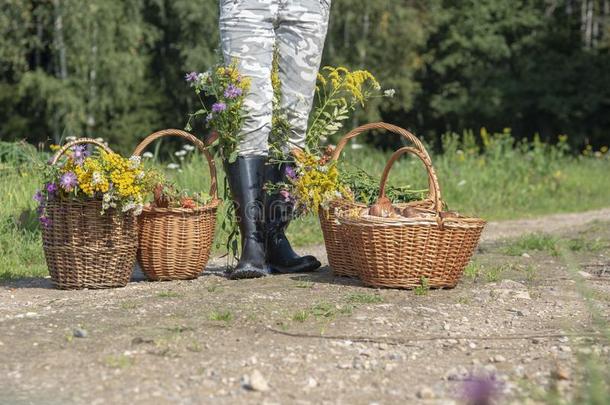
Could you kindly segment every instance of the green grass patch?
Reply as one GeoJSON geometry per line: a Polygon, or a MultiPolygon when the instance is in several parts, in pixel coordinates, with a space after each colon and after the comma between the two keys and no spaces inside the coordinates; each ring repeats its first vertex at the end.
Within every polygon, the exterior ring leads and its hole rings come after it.
{"type": "Polygon", "coordinates": [[[369,293],[361,293],[360,292],[349,294],[346,298],[347,303],[360,304],[375,304],[383,302],[383,298],[381,295],[369,293]]]}
{"type": "Polygon", "coordinates": [[[502,252],[511,256],[520,256],[524,253],[535,251],[539,251],[546,252],[554,256],[558,256],[557,247],[558,239],[552,235],[541,233],[533,233],[524,235],[515,240],[509,242],[503,247],[502,252]]]}
{"type": "Polygon", "coordinates": [[[429,282],[427,278],[426,277],[422,277],[420,281],[420,285],[414,288],[414,294],[420,296],[427,295],[430,289],[429,282]]]}
{"type": "Polygon", "coordinates": [[[120,369],[124,369],[130,367],[133,363],[133,359],[125,355],[117,355],[115,356],[109,356],[104,359],[104,364],[111,368],[120,369]]]}
{"type": "Polygon", "coordinates": [[[214,311],[210,314],[209,319],[213,321],[217,321],[228,322],[232,321],[234,319],[234,315],[231,311],[227,310],[222,310],[218,311],[214,311]]]}

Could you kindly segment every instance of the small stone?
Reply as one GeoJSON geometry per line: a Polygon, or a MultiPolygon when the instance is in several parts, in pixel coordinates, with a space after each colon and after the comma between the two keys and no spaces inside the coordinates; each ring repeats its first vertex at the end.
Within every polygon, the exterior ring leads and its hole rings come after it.
{"type": "Polygon", "coordinates": [[[571,352],[572,350],[570,346],[565,345],[561,345],[560,347],[559,345],[559,350],[563,352],[571,352]]]}
{"type": "Polygon", "coordinates": [[[525,258],[530,258],[531,256],[526,252],[524,252],[521,256],[525,258]]]}
{"type": "Polygon", "coordinates": [[[477,348],[477,344],[474,342],[469,342],[468,347],[471,349],[475,349],[477,348]]]}
{"type": "Polygon", "coordinates": [[[469,373],[469,372],[466,368],[462,366],[458,366],[458,367],[453,368],[446,373],[445,378],[450,381],[455,381],[462,380],[468,377],[469,373]]]}
{"type": "Polygon", "coordinates": [[[242,387],[249,390],[253,391],[266,392],[270,390],[269,384],[263,376],[258,370],[254,370],[249,376],[245,376],[242,380],[242,387]]]}
{"type": "Polygon", "coordinates": [[[543,342],[543,339],[539,338],[535,337],[537,338],[534,338],[530,341],[534,344],[539,344],[543,342]]]}
{"type": "Polygon", "coordinates": [[[578,274],[584,278],[589,279],[587,278],[591,278],[593,277],[590,273],[583,271],[578,271],[578,274]]]}
{"type": "Polygon", "coordinates": [[[512,308],[508,310],[508,311],[517,315],[518,316],[525,316],[529,314],[529,311],[525,310],[515,309],[516,308],[512,308]]]}
{"type": "Polygon", "coordinates": [[[422,387],[417,393],[417,397],[421,399],[433,399],[435,398],[435,394],[433,390],[431,388],[427,387],[422,387]]]}
{"type": "Polygon", "coordinates": [[[513,297],[519,299],[523,299],[530,300],[531,298],[530,294],[526,291],[518,291],[513,293],[513,297]]]}
{"type": "Polygon", "coordinates": [[[309,377],[307,381],[307,387],[310,388],[314,388],[318,386],[318,382],[312,377],[309,377]]]}
{"type": "Polygon", "coordinates": [[[77,328],[73,330],[73,336],[77,338],[86,338],[88,337],[88,333],[85,329],[77,328]]]}
{"type": "Polygon", "coordinates": [[[501,363],[506,361],[506,358],[504,356],[500,355],[496,355],[491,358],[491,360],[492,362],[497,363],[501,363]]]}

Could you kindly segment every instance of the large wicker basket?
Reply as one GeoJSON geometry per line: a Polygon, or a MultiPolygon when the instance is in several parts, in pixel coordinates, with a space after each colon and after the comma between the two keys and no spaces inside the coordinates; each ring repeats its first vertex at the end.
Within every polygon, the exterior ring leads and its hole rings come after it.
{"type": "Polygon", "coordinates": [[[139,236],[138,261],[142,270],[150,280],[169,280],[192,279],[198,277],[207,265],[214,237],[217,209],[220,203],[217,192],[217,181],[215,164],[211,155],[206,149],[204,144],[192,134],[176,129],[168,129],[153,133],[143,140],[135,149],[134,155],[139,156],[149,144],[160,138],[168,136],[180,137],[189,141],[194,144],[207,160],[211,178],[210,193],[212,200],[207,205],[193,209],[187,208],[169,208],[145,207],[139,218],[139,236]]]}
{"type": "Polygon", "coordinates": [[[412,288],[423,285],[434,288],[452,288],[457,284],[478,243],[485,221],[481,219],[451,215],[442,212],[441,194],[437,177],[428,157],[418,149],[404,146],[392,155],[385,168],[381,180],[380,199],[385,198],[385,186],[391,166],[402,154],[411,153],[417,156],[424,164],[428,173],[429,182],[435,190],[431,194],[434,198],[434,210],[419,209],[426,217],[404,217],[386,218],[361,214],[360,210],[343,211],[338,213],[338,218],[343,227],[344,237],[354,258],[361,279],[367,285],[375,287],[412,288]]]}
{"type": "MultiPolygon", "coordinates": [[[[342,238],[340,230],[341,226],[337,220],[337,212],[348,209],[357,208],[365,208],[364,204],[359,203],[345,199],[338,199],[331,202],[327,209],[320,209],[318,214],[326,248],[329,264],[335,275],[341,276],[358,277],[358,271],[353,259],[353,253],[347,249],[347,242],[342,238]]],[[[362,125],[354,129],[344,136],[338,143],[332,157],[332,161],[337,161],[349,141],[364,132],[372,130],[384,130],[401,136],[411,143],[430,161],[428,154],[424,146],[418,138],[408,131],[394,125],[381,122],[362,125]]],[[[431,194],[424,200],[407,203],[400,205],[430,208],[433,206],[434,195],[433,197],[434,187],[429,187],[431,194]]]]}
{"type": "MultiPolygon", "coordinates": [[[[108,210],[104,215],[100,214],[102,203],[98,200],[81,201],[71,200],[59,200],[46,203],[46,216],[50,219],[49,225],[42,228],[43,249],[52,281],[58,289],[79,289],[88,288],[92,289],[122,287],[128,283],[135,264],[137,245],[137,225],[135,217],[130,213],[122,213],[116,210],[108,210]]],[[[62,146],[49,163],[55,165],[68,149],[79,144],[93,144],[107,151],[112,152],[108,147],[92,139],[82,138],[62,146]]]]}

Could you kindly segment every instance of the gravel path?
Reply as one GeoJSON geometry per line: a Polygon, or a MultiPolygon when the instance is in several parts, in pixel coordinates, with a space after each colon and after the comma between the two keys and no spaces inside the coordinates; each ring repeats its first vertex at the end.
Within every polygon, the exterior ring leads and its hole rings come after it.
{"type": "MultiPolygon", "coordinates": [[[[358,280],[334,277],[327,267],[316,273],[300,276],[280,275],[257,280],[228,281],[215,261],[198,280],[165,283],[133,282],[123,289],[88,291],[61,291],[53,289],[48,279],[21,280],[0,285],[0,404],[197,404],[210,403],[285,404],[381,404],[404,403],[457,404],[472,375],[492,377],[502,403],[533,403],[554,388],[563,396],[571,396],[581,387],[579,356],[590,355],[609,367],[610,348],[600,335],[594,319],[610,320],[610,234],[609,209],[580,214],[555,215],[540,219],[490,224],[475,260],[480,272],[476,277],[466,278],[453,290],[410,291],[364,288],[358,280]],[[569,271],[564,263],[549,252],[528,251],[522,256],[504,256],[500,239],[534,231],[543,231],[582,240],[584,248],[574,253],[573,260],[580,265],[581,274],[569,271]],[[588,303],[582,298],[585,291],[592,297],[588,303]]],[[[319,245],[306,250],[321,254],[319,245]]]]}

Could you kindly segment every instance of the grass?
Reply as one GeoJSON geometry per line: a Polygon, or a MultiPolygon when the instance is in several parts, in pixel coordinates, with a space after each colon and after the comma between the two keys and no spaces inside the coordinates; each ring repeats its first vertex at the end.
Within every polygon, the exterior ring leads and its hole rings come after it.
{"type": "MultiPolygon", "coordinates": [[[[489,220],[513,219],[562,212],[574,212],[607,207],[610,200],[610,176],[605,175],[610,169],[610,160],[607,153],[600,158],[564,154],[565,145],[551,146],[538,142],[515,145],[515,140],[507,133],[481,136],[466,132],[462,136],[446,135],[442,145],[444,153],[431,156],[442,188],[443,197],[450,209],[466,214],[475,214],[489,220]]],[[[0,194],[2,198],[0,209],[0,281],[23,277],[41,277],[48,275],[41,246],[41,233],[36,220],[35,206],[32,195],[40,185],[40,175],[27,160],[0,161],[0,194]]],[[[181,172],[164,169],[170,178],[184,188],[196,191],[209,189],[210,180],[207,175],[207,163],[199,156],[194,154],[181,163],[181,172]]],[[[361,168],[375,178],[379,178],[390,152],[385,152],[369,148],[345,151],[341,160],[343,169],[361,168]]],[[[415,189],[427,188],[426,174],[419,162],[411,158],[404,158],[394,164],[389,183],[396,185],[408,185],[415,189]]],[[[317,218],[313,215],[294,220],[288,230],[288,235],[295,246],[322,242],[322,237],[317,218]]],[[[553,244],[550,239],[524,241],[525,248],[541,242],[544,249],[553,244]]],[[[576,240],[572,245],[574,250],[595,250],[595,244],[583,244],[576,240]]],[[[217,240],[221,246],[226,237],[221,227],[217,226],[217,240]]],[[[220,169],[218,183],[223,190],[224,180],[220,169]]],[[[221,208],[218,223],[222,223],[222,214],[226,208],[221,208]]],[[[22,148],[16,144],[8,144],[4,147],[22,148]]],[[[3,156],[22,156],[18,153],[8,153],[3,156]]],[[[517,252],[521,246],[515,246],[512,253],[517,252]]]]}
{"type": "Polygon", "coordinates": [[[214,311],[210,314],[209,319],[213,321],[217,321],[228,322],[232,321],[234,319],[234,315],[231,311],[227,310],[222,310],[218,311],[214,311]]]}
{"type": "Polygon", "coordinates": [[[160,298],[177,298],[182,296],[181,294],[173,291],[164,291],[157,293],[157,297],[160,298]]]}
{"type": "Polygon", "coordinates": [[[524,253],[535,251],[539,251],[546,252],[555,256],[557,255],[557,245],[558,239],[554,236],[542,233],[534,233],[525,235],[507,243],[502,250],[505,254],[512,256],[520,256],[524,253]]]}
{"type": "Polygon", "coordinates": [[[416,295],[420,296],[427,295],[430,289],[428,278],[422,277],[420,281],[420,285],[414,288],[413,290],[415,294],[416,295]]]}
{"type": "Polygon", "coordinates": [[[130,367],[133,363],[133,359],[125,355],[117,355],[115,356],[109,356],[104,359],[105,365],[111,368],[120,369],[124,369],[130,367]]]}
{"type": "Polygon", "coordinates": [[[358,304],[375,304],[383,302],[383,297],[377,294],[365,293],[352,293],[347,296],[345,300],[349,303],[358,304]]]}

